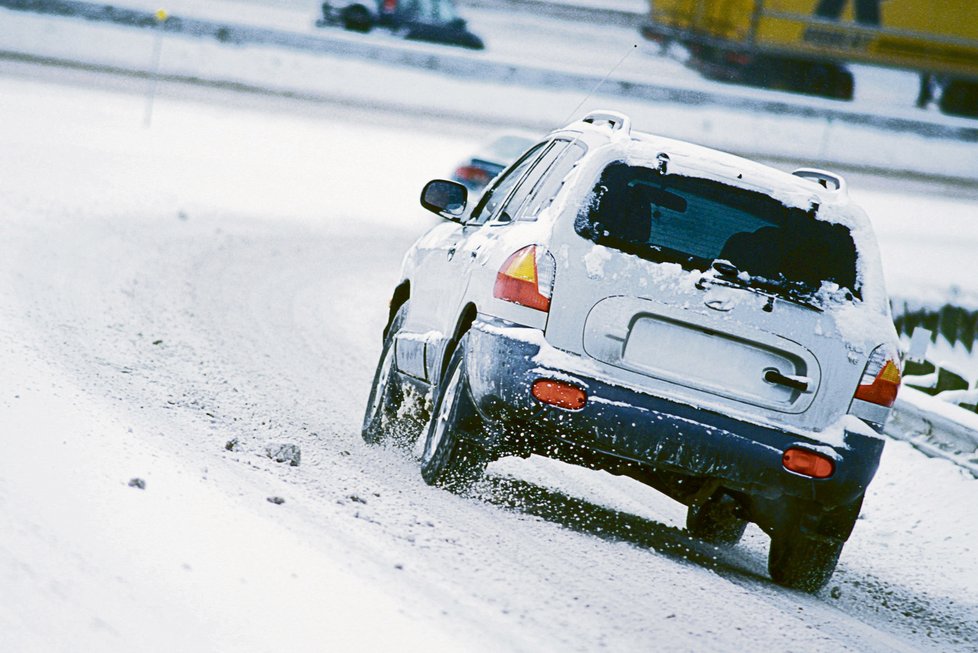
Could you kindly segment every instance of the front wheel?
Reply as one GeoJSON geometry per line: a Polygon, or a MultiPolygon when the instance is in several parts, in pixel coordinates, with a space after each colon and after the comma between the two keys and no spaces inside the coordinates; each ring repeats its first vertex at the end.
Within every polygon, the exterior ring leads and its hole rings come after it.
{"type": "Polygon", "coordinates": [[[772,536],[769,558],[769,573],[776,583],[791,588],[813,593],[824,587],[833,574],[838,562],[844,542],[830,537],[792,533],[772,536]]]}
{"type": "Polygon", "coordinates": [[[463,337],[454,351],[436,394],[432,415],[428,428],[421,460],[421,473],[426,483],[458,492],[466,490],[481,477],[488,463],[488,456],[484,448],[464,438],[465,429],[478,428],[480,420],[468,398],[465,383],[464,355],[467,338],[463,337]]]}

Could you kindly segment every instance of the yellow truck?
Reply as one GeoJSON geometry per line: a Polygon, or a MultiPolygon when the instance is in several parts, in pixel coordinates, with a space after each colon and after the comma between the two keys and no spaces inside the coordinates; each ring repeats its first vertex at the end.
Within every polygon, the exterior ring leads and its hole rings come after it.
{"type": "Polygon", "coordinates": [[[650,0],[651,12],[641,31],[648,39],[685,44],[691,55],[690,63],[711,77],[748,84],[851,100],[854,80],[844,64],[856,62],[910,69],[922,74],[918,105],[925,106],[936,94],[939,107],[944,113],[978,117],[978,0],[697,0],[650,0]]]}

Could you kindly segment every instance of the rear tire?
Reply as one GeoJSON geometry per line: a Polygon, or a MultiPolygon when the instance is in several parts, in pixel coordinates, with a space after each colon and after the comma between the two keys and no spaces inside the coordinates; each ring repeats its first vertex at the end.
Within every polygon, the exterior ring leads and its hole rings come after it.
{"type": "Polygon", "coordinates": [[[811,593],[815,593],[827,584],[836,567],[845,542],[833,538],[795,533],[772,537],[769,558],[769,573],[774,581],[783,586],[811,593]]]}
{"type": "Polygon", "coordinates": [[[724,494],[716,498],[712,498],[702,504],[689,506],[687,514],[686,525],[687,532],[691,535],[710,543],[727,547],[737,544],[745,532],[748,522],[736,516],[736,510],[738,505],[734,499],[724,494]]]}
{"type": "Polygon", "coordinates": [[[373,381],[362,426],[362,437],[367,444],[380,444],[391,441],[402,443],[409,443],[418,439],[424,422],[413,414],[405,414],[405,391],[397,373],[394,342],[397,334],[406,319],[409,304],[405,302],[398,310],[389,326],[373,381]]]}
{"type": "Polygon", "coordinates": [[[978,117],[978,82],[958,79],[951,79],[944,87],[939,100],[939,108],[945,114],[969,117],[978,117]]]}
{"type": "Polygon", "coordinates": [[[350,31],[365,33],[369,32],[373,26],[373,18],[367,8],[362,5],[352,5],[343,10],[341,16],[344,28],[350,31]]]}
{"type": "Polygon", "coordinates": [[[436,393],[421,460],[421,475],[429,485],[439,486],[454,492],[463,492],[481,478],[488,463],[488,454],[482,447],[466,439],[464,431],[479,428],[481,422],[468,397],[464,359],[467,337],[463,336],[452,355],[436,393]]]}

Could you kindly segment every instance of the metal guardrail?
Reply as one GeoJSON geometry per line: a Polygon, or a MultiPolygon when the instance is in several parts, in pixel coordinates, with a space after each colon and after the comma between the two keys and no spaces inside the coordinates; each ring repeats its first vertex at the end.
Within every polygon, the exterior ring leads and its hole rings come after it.
{"type": "Polygon", "coordinates": [[[918,326],[931,330],[933,342],[940,334],[950,345],[962,344],[968,352],[972,353],[978,338],[978,310],[971,310],[949,303],[936,307],[918,306],[905,302],[894,302],[892,307],[895,325],[899,334],[910,336],[918,326]]]}
{"type": "Polygon", "coordinates": [[[978,480],[978,459],[974,453],[978,447],[978,432],[971,429],[941,414],[925,410],[902,398],[898,398],[885,428],[885,434],[895,439],[907,441],[913,446],[930,457],[944,458],[968,471],[978,480]]]}
{"type": "Polygon", "coordinates": [[[158,27],[154,14],[148,12],[74,0],[0,0],[0,8],[76,17],[87,20],[104,21],[140,28],[162,29],[169,32],[239,44],[265,45],[367,60],[432,71],[455,77],[542,87],[591,88],[601,83],[601,94],[622,96],[629,99],[700,106],[715,106],[751,112],[760,112],[787,116],[821,119],[938,139],[978,143],[978,126],[963,126],[898,117],[876,115],[842,107],[820,107],[806,103],[754,95],[747,96],[714,90],[698,90],[648,82],[614,78],[603,80],[602,75],[558,70],[525,64],[521,65],[489,60],[477,53],[453,52],[446,48],[422,47],[412,44],[378,44],[369,40],[357,41],[327,33],[312,35],[277,29],[174,16],[158,27]]]}

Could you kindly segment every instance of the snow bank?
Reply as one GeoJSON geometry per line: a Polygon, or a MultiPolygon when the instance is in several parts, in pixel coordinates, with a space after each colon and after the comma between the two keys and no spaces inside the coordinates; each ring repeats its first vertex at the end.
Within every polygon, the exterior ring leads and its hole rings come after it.
{"type": "MultiPolygon", "coordinates": [[[[394,106],[417,107],[419,98],[439,97],[439,111],[464,115],[493,125],[548,129],[567,121],[567,109],[580,104],[580,87],[590,87],[603,78],[608,69],[595,67],[594,59],[569,52],[564,63],[549,60],[545,66],[528,66],[521,52],[472,54],[387,39],[363,41],[361,37],[330,33],[334,55],[316,55],[264,46],[231,46],[174,35],[165,37],[161,73],[187,79],[246,84],[278,92],[300,93],[333,99],[350,98],[394,106]]],[[[759,156],[887,168],[966,179],[978,179],[978,158],[973,156],[973,142],[913,133],[894,133],[892,129],[917,123],[906,116],[880,118],[892,128],[873,126],[873,114],[854,113],[825,118],[840,111],[836,102],[708,83],[695,78],[672,82],[644,77],[640,65],[637,73],[605,82],[592,103],[619,107],[644,124],[657,125],[666,135],[759,156]]],[[[152,34],[148,31],[3,11],[6,28],[0,35],[0,50],[144,72],[150,67],[152,34]]],[[[943,118],[923,132],[966,129],[970,123],[943,118]]],[[[550,49],[564,47],[560,39],[550,39],[550,49]]],[[[660,63],[651,61],[644,66],[658,70],[660,63]]]]}

